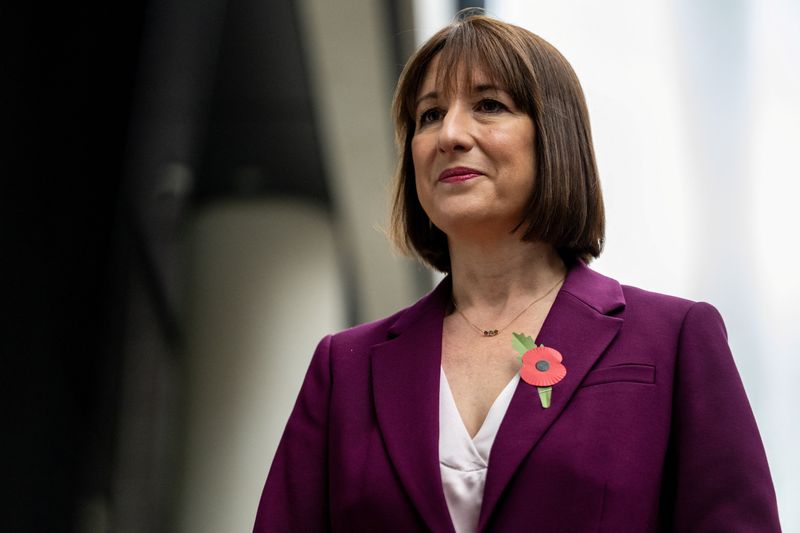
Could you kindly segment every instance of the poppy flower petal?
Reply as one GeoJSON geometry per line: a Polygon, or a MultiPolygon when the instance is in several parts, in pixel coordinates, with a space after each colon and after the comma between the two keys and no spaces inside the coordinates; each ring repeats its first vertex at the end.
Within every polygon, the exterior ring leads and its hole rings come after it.
{"type": "Polygon", "coordinates": [[[528,351],[523,356],[523,362],[527,360],[533,359],[537,360],[542,359],[550,360],[557,363],[561,363],[563,359],[562,355],[556,350],[552,348],[543,346],[538,347],[528,351]]]}
{"type": "Polygon", "coordinates": [[[520,370],[520,376],[525,382],[538,387],[542,387],[551,386],[561,381],[566,376],[566,367],[560,362],[564,359],[556,349],[540,346],[526,352],[523,356],[523,364],[520,370]]]}
{"type": "Polygon", "coordinates": [[[560,364],[552,365],[547,371],[542,372],[533,365],[524,365],[520,370],[520,377],[527,383],[536,386],[551,386],[561,381],[566,376],[566,368],[560,364]]]}

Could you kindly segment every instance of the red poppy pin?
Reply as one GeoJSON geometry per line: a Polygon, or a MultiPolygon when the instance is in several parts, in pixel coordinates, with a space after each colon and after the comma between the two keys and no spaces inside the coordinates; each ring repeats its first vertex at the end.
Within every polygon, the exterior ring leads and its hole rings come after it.
{"type": "Polygon", "coordinates": [[[543,408],[549,408],[551,403],[552,387],[563,379],[567,372],[565,367],[562,363],[563,357],[557,350],[541,345],[537,346],[531,337],[521,333],[512,333],[512,344],[515,350],[520,354],[517,358],[521,362],[520,377],[527,383],[537,387],[541,403],[543,408]]]}

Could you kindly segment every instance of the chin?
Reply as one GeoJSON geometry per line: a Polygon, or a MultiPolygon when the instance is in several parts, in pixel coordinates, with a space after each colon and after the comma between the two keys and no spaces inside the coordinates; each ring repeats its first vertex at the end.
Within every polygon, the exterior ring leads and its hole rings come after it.
{"type": "Polygon", "coordinates": [[[449,236],[472,235],[492,236],[501,237],[509,235],[516,225],[507,215],[501,216],[495,213],[475,210],[455,213],[439,214],[431,218],[436,226],[449,236]]]}

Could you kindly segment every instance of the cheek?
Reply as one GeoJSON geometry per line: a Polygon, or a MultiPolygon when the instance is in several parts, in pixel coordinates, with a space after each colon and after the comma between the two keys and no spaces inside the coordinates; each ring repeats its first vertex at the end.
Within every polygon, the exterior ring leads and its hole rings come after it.
{"type": "Polygon", "coordinates": [[[532,182],[536,172],[535,150],[534,141],[530,136],[517,137],[509,135],[506,139],[498,140],[497,146],[502,146],[504,151],[504,156],[509,165],[514,168],[517,173],[526,175],[532,182]]]}
{"type": "Polygon", "coordinates": [[[417,137],[412,139],[411,148],[412,162],[414,170],[415,180],[418,195],[422,201],[430,188],[430,180],[427,179],[430,172],[430,157],[427,144],[424,139],[417,137]]]}
{"type": "Polygon", "coordinates": [[[413,165],[417,176],[424,165],[425,158],[425,145],[424,141],[418,137],[413,137],[411,144],[411,152],[413,165]]]}
{"type": "Polygon", "coordinates": [[[536,161],[536,136],[531,125],[530,131],[526,131],[526,135],[522,136],[525,140],[520,147],[520,154],[524,154],[525,159],[524,159],[526,166],[528,166],[532,169],[535,179],[536,161]]]}
{"type": "Polygon", "coordinates": [[[430,187],[429,180],[421,179],[418,171],[415,177],[415,186],[418,200],[424,211],[428,212],[430,207],[432,192],[430,187]]]}

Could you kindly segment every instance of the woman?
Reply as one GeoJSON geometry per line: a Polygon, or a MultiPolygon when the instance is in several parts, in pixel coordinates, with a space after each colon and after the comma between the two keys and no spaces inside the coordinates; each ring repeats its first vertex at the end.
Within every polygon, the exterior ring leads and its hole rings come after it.
{"type": "Polygon", "coordinates": [[[432,293],[390,317],[327,337],[319,344],[267,479],[255,525],[255,531],[543,531],[548,532],[779,531],[775,497],[761,440],[729,350],[722,321],[714,307],[627,287],[590,270],[586,264],[601,252],[604,232],[603,204],[594,159],[587,111],[579,83],[568,63],[551,45],[523,29],[482,16],[468,15],[435,34],[410,60],[400,78],[393,106],[401,153],[393,215],[394,231],[401,246],[448,276],[432,293]]]}

